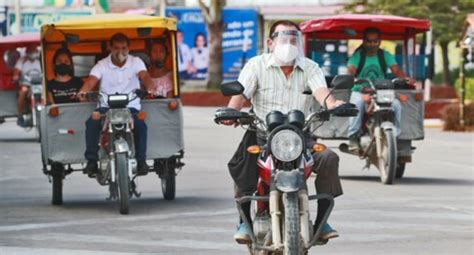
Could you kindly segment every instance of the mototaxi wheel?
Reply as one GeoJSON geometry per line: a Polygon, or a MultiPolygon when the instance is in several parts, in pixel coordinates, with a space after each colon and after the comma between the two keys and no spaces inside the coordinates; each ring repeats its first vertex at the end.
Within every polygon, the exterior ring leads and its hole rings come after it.
{"type": "Polygon", "coordinates": [[[406,163],[398,163],[396,171],[396,173],[395,177],[398,179],[402,178],[404,174],[406,165],[406,163]]]}
{"type": "Polygon", "coordinates": [[[64,167],[62,164],[58,163],[53,163],[51,166],[52,189],[52,204],[55,205],[62,205],[63,203],[63,187],[64,171],[64,167]]]}
{"type": "Polygon", "coordinates": [[[165,173],[161,178],[161,185],[163,196],[165,200],[173,200],[175,199],[176,189],[176,176],[175,169],[173,168],[168,168],[170,169],[165,169],[165,173]]]}

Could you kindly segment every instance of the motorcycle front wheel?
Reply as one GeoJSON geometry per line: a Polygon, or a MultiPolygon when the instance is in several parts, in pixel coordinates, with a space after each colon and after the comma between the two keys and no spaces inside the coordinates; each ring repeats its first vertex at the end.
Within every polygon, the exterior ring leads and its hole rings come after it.
{"type": "Polygon", "coordinates": [[[298,195],[296,191],[291,193],[283,193],[284,217],[284,234],[283,238],[284,242],[284,250],[283,255],[298,255],[302,254],[300,243],[300,219],[299,208],[298,195]]]}
{"type": "Polygon", "coordinates": [[[118,191],[119,199],[119,210],[121,214],[129,214],[129,205],[130,187],[130,183],[128,173],[128,167],[126,154],[122,153],[118,153],[116,156],[116,166],[118,177],[117,177],[119,193],[118,191]]]}
{"type": "Polygon", "coordinates": [[[379,166],[381,182],[384,184],[393,184],[393,181],[395,178],[397,163],[397,156],[396,139],[393,130],[382,130],[381,143],[381,155],[378,155],[378,166],[379,166]]]}

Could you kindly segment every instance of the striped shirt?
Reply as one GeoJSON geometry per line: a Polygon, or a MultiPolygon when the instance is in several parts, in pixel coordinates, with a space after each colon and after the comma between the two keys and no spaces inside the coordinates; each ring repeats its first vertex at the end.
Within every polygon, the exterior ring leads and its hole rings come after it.
{"type": "Polygon", "coordinates": [[[302,111],[307,117],[315,105],[315,100],[314,96],[302,94],[306,90],[311,90],[313,95],[318,88],[327,88],[326,80],[322,71],[319,67],[317,63],[307,58],[301,57],[297,57],[293,71],[287,79],[280,67],[276,62],[272,53],[267,53],[255,57],[249,60],[240,73],[238,80],[245,88],[243,95],[251,101],[255,113],[260,119],[265,120],[266,115],[273,110],[277,110],[285,114],[292,110],[296,109],[302,111]]]}

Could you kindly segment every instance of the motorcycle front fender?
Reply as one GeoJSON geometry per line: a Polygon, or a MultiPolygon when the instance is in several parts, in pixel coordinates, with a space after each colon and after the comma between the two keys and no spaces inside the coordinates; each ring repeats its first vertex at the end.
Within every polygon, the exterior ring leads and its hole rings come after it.
{"type": "Polygon", "coordinates": [[[386,122],[381,123],[381,125],[380,125],[383,130],[395,130],[395,127],[393,123],[388,121],[384,121],[386,122]]]}
{"type": "Polygon", "coordinates": [[[115,154],[116,153],[128,153],[130,151],[128,143],[122,138],[119,139],[114,141],[115,154]]]}
{"type": "Polygon", "coordinates": [[[303,172],[298,169],[295,169],[291,171],[278,171],[275,176],[275,187],[282,192],[288,193],[291,192],[295,192],[302,189],[303,188],[305,183],[304,179],[304,175],[303,172]]]}

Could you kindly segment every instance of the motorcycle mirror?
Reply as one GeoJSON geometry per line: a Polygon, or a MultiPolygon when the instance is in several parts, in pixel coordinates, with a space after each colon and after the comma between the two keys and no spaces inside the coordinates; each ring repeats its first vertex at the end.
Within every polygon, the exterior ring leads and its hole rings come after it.
{"type": "Polygon", "coordinates": [[[347,36],[351,37],[355,37],[357,34],[357,33],[354,29],[350,28],[347,28],[347,27],[343,29],[343,31],[347,36]]]}
{"type": "Polygon", "coordinates": [[[344,104],[339,106],[331,110],[331,113],[336,116],[343,117],[352,117],[357,116],[359,110],[358,109],[355,104],[350,103],[346,103],[344,104]]]}
{"type": "Polygon", "coordinates": [[[142,99],[149,94],[148,93],[148,92],[144,90],[140,89],[139,89],[135,90],[135,92],[136,96],[140,98],[141,99],[142,99]]]}
{"type": "Polygon", "coordinates": [[[244,89],[243,85],[240,82],[236,81],[231,81],[233,82],[229,82],[221,84],[220,88],[223,95],[226,96],[230,96],[239,95],[243,93],[244,89]]]}
{"type": "Polygon", "coordinates": [[[354,76],[352,75],[339,75],[335,76],[331,83],[331,85],[334,89],[341,90],[346,89],[350,89],[353,87],[354,83],[354,76]]]}
{"type": "Polygon", "coordinates": [[[64,37],[65,35],[65,40],[69,43],[79,43],[80,39],[79,35],[73,34],[65,34],[64,37]]]}

